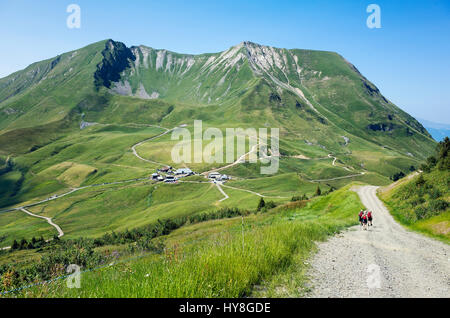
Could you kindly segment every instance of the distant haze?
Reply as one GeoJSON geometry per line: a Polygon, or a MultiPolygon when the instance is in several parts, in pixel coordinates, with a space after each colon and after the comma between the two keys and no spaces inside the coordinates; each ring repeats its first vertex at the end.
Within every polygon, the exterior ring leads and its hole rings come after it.
{"type": "Polygon", "coordinates": [[[438,141],[442,141],[445,137],[450,137],[450,124],[445,124],[432,122],[424,119],[417,118],[433,137],[434,139],[438,141]]]}

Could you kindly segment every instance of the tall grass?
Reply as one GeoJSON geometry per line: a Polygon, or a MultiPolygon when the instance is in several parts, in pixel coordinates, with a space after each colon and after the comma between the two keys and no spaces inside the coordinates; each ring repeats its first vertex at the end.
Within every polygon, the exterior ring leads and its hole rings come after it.
{"type": "Polygon", "coordinates": [[[315,199],[306,209],[317,216],[309,221],[292,220],[285,217],[290,213],[295,213],[297,208],[291,211],[286,210],[269,215],[262,215],[252,221],[246,222],[244,233],[240,227],[240,218],[224,231],[201,243],[192,245],[188,248],[175,244],[160,255],[153,255],[131,263],[122,263],[99,270],[83,274],[82,279],[82,289],[67,289],[64,282],[55,283],[30,289],[24,292],[19,296],[30,297],[174,297],[243,297],[251,294],[254,286],[294,265],[303,267],[303,264],[294,264],[295,256],[300,252],[304,253],[312,250],[315,241],[322,240],[344,228],[355,223],[354,212],[361,206],[356,194],[348,191],[340,190],[330,195],[315,199]],[[317,211],[316,207],[322,209],[327,211],[317,211]]]}

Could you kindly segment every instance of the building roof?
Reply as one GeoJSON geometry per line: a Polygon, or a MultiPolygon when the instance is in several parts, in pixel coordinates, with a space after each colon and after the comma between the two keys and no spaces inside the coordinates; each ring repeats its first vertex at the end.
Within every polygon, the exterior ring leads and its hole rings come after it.
{"type": "Polygon", "coordinates": [[[176,173],[183,174],[192,173],[192,170],[188,168],[181,168],[179,169],[178,170],[177,168],[176,173]]]}

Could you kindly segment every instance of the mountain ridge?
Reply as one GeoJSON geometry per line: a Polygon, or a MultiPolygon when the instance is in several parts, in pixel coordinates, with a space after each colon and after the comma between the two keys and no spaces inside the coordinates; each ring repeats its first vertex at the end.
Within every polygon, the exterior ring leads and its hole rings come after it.
{"type": "MultiPolygon", "coordinates": [[[[239,125],[262,126],[268,124],[281,127],[283,133],[293,137],[292,133],[299,135],[304,140],[325,146],[332,152],[342,151],[340,144],[342,137],[348,135],[362,143],[369,142],[381,148],[397,151],[403,155],[424,158],[431,152],[434,146],[429,134],[419,122],[384,97],[378,88],[360,73],[356,67],[339,54],[328,51],[277,48],[248,41],[244,41],[222,52],[197,54],[182,54],[163,49],[156,49],[142,45],[128,47],[123,43],[107,39],[32,65],[0,80],[0,140],[5,133],[62,122],[67,129],[78,127],[80,121],[104,123],[121,122],[120,117],[112,114],[118,110],[114,103],[122,105],[119,109],[127,117],[137,110],[129,105],[147,105],[144,109],[160,109],[162,122],[150,122],[169,125],[179,124],[182,118],[209,118],[230,126],[239,125]]],[[[148,117],[145,110],[143,114],[141,121],[148,117]]]]}

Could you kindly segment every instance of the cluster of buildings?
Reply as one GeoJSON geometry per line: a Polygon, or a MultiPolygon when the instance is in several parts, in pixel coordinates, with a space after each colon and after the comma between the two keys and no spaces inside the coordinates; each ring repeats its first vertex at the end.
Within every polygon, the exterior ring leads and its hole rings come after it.
{"type": "Polygon", "coordinates": [[[157,170],[157,172],[153,173],[151,179],[152,177],[152,180],[169,183],[175,183],[181,178],[193,175],[195,174],[191,169],[187,168],[182,168],[175,170],[170,166],[166,166],[157,170]]]}
{"type": "Polygon", "coordinates": [[[216,181],[220,181],[225,182],[231,179],[230,177],[225,174],[221,175],[220,173],[216,172],[212,172],[208,174],[208,179],[216,181]]]}
{"type": "MultiPolygon", "coordinates": [[[[173,167],[169,166],[164,166],[151,175],[151,179],[158,182],[172,183],[176,183],[179,179],[197,174],[188,168],[173,169],[173,167]]],[[[221,174],[218,172],[210,172],[207,176],[209,180],[216,182],[218,181],[225,182],[232,179],[225,174],[221,174]]]]}

